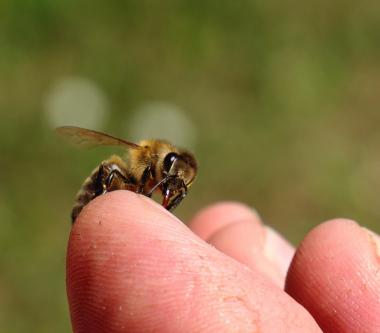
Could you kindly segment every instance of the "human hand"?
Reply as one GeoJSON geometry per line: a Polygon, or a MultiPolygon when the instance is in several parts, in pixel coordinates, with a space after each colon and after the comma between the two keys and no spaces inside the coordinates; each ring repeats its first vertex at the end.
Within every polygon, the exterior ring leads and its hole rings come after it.
{"type": "Polygon", "coordinates": [[[148,198],[126,191],[115,191],[94,199],[82,212],[73,226],[69,240],[67,260],[67,286],[71,317],[74,332],[243,332],[322,332],[380,332],[380,247],[379,238],[349,220],[333,220],[320,225],[308,234],[298,249],[289,270],[286,274],[294,249],[276,233],[262,225],[257,215],[247,207],[236,203],[221,203],[205,209],[195,217],[188,228],[173,215],[148,198]]]}

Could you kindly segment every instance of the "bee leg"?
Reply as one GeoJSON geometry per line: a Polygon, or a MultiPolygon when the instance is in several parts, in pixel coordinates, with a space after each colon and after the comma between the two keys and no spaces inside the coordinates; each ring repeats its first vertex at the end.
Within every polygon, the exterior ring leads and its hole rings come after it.
{"type": "Polygon", "coordinates": [[[104,184],[103,179],[105,175],[105,169],[103,164],[102,163],[99,167],[95,182],[95,197],[100,195],[104,193],[105,189],[105,185],[104,184]]]}
{"type": "Polygon", "coordinates": [[[174,196],[169,204],[166,208],[168,211],[172,210],[177,207],[180,202],[186,197],[187,193],[187,188],[188,187],[184,186],[180,193],[179,193],[175,196],[174,196]]]}
{"type": "Polygon", "coordinates": [[[144,194],[145,195],[149,197],[151,197],[151,195],[144,193],[145,186],[148,180],[151,175],[151,170],[152,172],[151,165],[150,165],[146,167],[141,177],[140,184],[137,189],[136,193],[144,194]]]}
{"type": "Polygon", "coordinates": [[[122,180],[125,184],[130,185],[131,185],[131,180],[130,180],[117,169],[112,169],[106,178],[103,184],[103,194],[107,192],[109,192],[113,190],[112,186],[112,182],[117,178],[122,180]]]}

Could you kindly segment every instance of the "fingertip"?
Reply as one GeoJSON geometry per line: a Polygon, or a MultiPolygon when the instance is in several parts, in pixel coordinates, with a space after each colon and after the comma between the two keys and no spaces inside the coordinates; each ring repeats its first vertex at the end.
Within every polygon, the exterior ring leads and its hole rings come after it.
{"type": "Polygon", "coordinates": [[[316,319],[324,332],[353,332],[376,331],[380,326],[380,321],[377,315],[380,311],[380,305],[378,298],[380,291],[380,281],[377,273],[380,268],[379,260],[378,243],[368,232],[354,221],[345,219],[335,219],[321,224],[312,230],[301,243],[290,266],[286,282],[286,291],[300,303],[305,306],[316,319]]]}
{"type": "Polygon", "coordinates": [[[155,250],[165,238],[178,239],[185,238],[188,229],[171,214],[153,201],[140,195],[127,191],[114,191],[101,196],[90,202],[83,210],[73,225],[69,240],[67,254],[67,269],[66,276],[68,297],[73,328],[74,332],[124,332],[123,328],[133,323],[133,313],[137,311],[138,305],[126,299],[126,295],[130,296],[130,285],[139,287],[139,283],[133,279],[139,279],[140,285],[144,286],[144,279],[150,274],[154,277],[162,268],[159,263],[146,268],[142,263],[149,258],[153,261],[152,257],[161,252],[155,250]]]}
{"type": "Polygon", "coordinates": [[[243,204],[236,202],[222,202],[207,207],[198,213],[191,222],[190,227],[194,232],[221,251],[253,269],[256,269],[271,279],[274,283],[283,288],[286,275],[290,262],[295,250],[287,241],[272,229],[263,224],[257,212],[253,209],[243,204]]]}
{"type": "Polygon", "coordinates": [[[147,197],[130,191],[120,190],[116,191],[113,191],[97,197],[91,201],[84,207],[74,223],[74,226],[79,224],[96,223],[106,220],[110,223],[120,222],[120,218],[122,220],[134,221],[139,220],[149,213],[156,212],[170,218],[176,219],[176,217],[153,200],[147,197]]]}
{"type": "Polygon", "coordinates": [[[313,238],[317,236],[320,237],[329,236],[340,230],[349,230],[353,228],[355,229],[355,228],[360,225],[355,221],[350,219],[342,218],[334,218],[336,219],[331,219],[324,222],[320,224],[315,227],[306,235],[305,240],[309,237],[313,237],[313,238]]]}
{"type": "Polygon", "coordinates": [[[232,223],[246,220],[250,220],[254,223],[261,224],[260,218],[255,210],[244,204],[227,200],[226,202],[222,202],[211,205],[198,212],[191,221],[189,226],[191,230],[201,238],[207,240],[213,236],[217,232],[221,229],[232,223]]]}

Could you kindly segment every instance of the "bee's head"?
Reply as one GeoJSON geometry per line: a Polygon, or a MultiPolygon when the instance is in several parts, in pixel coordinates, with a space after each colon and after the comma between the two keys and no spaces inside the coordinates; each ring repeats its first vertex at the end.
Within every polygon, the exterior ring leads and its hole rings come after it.
{"type": "Polygon", "coordinates": [[[173,197],[181,191],[186,190],[191,185],[195,178],[197,170],[197,164],[195,158],[190,153],[186,152],[177,153],[173,152],[169,152],[165,157],[163,162],[162,175],[165,180],[162,187],[162,192],[164,196],[163,206],[166,208],[169,203],[171,198],[173,197]]]}

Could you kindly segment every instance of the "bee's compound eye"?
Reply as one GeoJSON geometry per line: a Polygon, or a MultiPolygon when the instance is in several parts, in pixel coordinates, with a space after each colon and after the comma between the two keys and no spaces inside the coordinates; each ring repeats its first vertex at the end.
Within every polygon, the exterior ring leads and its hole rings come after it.
{"type": "Polygon", "coordinates": [[[171,152],[173,153],[168,153],[165,157],[163,164],[163,167],[166,172],[169,172],[170,169],[175,160],[178,158],[178,155],[179,154],[171,152]]]}

